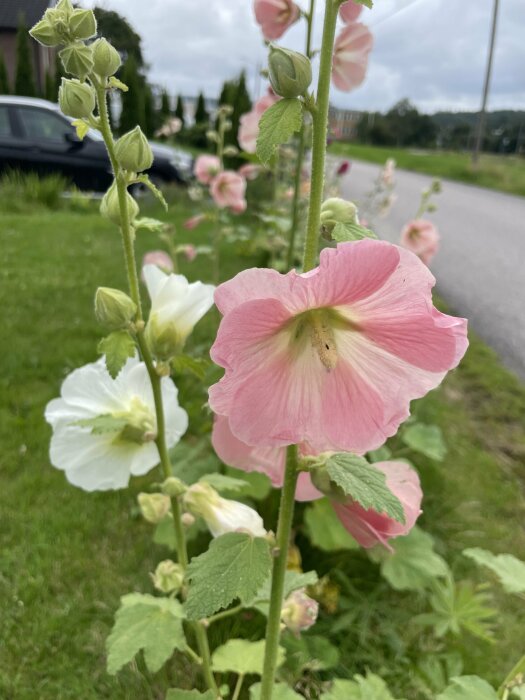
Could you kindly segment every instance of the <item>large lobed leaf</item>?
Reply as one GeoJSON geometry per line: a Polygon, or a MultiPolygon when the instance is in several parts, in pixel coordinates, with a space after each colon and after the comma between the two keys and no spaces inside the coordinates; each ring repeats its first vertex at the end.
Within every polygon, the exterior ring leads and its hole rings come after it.
{"type": "Polygon", "coordinates": [[[256,147],[258,156],[263,164],[267,164],[272,157],[276,149],[279,145],[287,142],[294,132],[298,132],[301,129],[303,117],[303,105],[297,98],[286,98],[278,101],[264,112],[259,122],[259,134],[256,147]]]}
{"type": "Polygon", "coordinates": [[[498,696],[494,689],[484,680],[476,676],[462,676],[451,679],[451,684],[450,684],[445,691],[437,696],[437,700],[498,700],[498,696]]]}
{"type": "Polygon", "coordinates": [[[115,379],[130,357],[134,357],[136,352],[136,347],[134,341],[127,331],[122,330],[120,331],[114,331],[100,341],[98,348],[99,353],[105,355],[105,361],[107,369],[111,377],[115,379]]]}
{"type": "Polygon", "coordinates": [[[464,555],[470,558],[480,565],[485,566],[492,570],[498,577],[505,591],[509,593],[525,593],[525,563],[512,555],[508,554],[503,554],[495,555],[489,551],[479,548],[470,548],[463,551],[464,555]]]}
{"type": "Polygon", "coordinates": [[[330,691],[322,696],[322,700],[395,700],[384,681],[378,676],[369,672],[366,677],[359,675],[354,676],[354,680],[335,680],[330,691]]]}
{"type": "MultiPolygon", "coordinates": [[[[215,672],[220,673],[234,672],[240,675],[255,674],[262,675],[263,669],[265,649],[265,640],[254,642],[241,639],[231,639],[223,645],[216,649],[212,656],[212,667],[215,672]]],[[[277,666],[279,666],[285,661],[285,652],[283,648],[279,646],[277,660],[277,666]]]]}
{"type": "Polygon", "coordinates": [[[305,511],[304,520],[306,531],[311,542],[314,546],[328,552],[343,550],[350,550],[360,548],[354,539],[343,526],[330,503],[329,499],[323,498],[312,502],[305,511]]]}
{"type": "Polygon", "coordinates": [[[428,425],[421,423],[415,423],[407,428],[402,434],[402,440],[409,448],[426,456],[437,461],[443,461],[447,450],[441,430],[437,425],[428,425]]]}

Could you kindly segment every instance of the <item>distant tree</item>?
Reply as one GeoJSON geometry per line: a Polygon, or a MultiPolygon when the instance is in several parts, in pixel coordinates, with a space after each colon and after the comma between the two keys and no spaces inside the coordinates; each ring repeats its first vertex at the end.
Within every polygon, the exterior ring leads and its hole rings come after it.
{"type": "Polygon", "coordinates": [[[144,82],[144,78],[139,74],[136,59],[132,53],[125,63],[122,70],[122,81],[128,86],[129,90],[122,93],[122,109],[120,123],[120,132],[123,133],[133,129],[137,124],[146,131],[146,112],[144,82]]]}
{"type": "Polygon", "coordinates": [[[237,138],[240,122],[240,117],[245,113],[251,111],[252,103],[246,85],[246,76],[244,71],[242,71],[236,83],[233,98],[233,112],[231,117],[232,125],[232,129],[230,133],[230,142],[237,145],[237,138]]]}
{"type": "Polygon", "coordinates": [[[206,109],[205,103],[205,99],[203,93],[199,93],[197,103],[195,115],[195,123],[209,125],[209,115],[206,109]]]}
{"type": "Polygon", "coordinates": [[[183,129],[185,125],[185,111],[184,102],[182,97],[179,93],[177,100],[175,112],[175,116],[180,120],[182,124],[183,129]]]}
{"type": "Polygon", "coordinates": [[[161,91],[160,107],[158,115],[158,120],[161,126],[167,122],[171,115],[171,110],[170,97],[167,91],[165,89],[161,91]]]}
{"type": "Polygon", "coordinates": [[[125,61],[129,57],[133,56],[138,70],[144,67],[144,61],[141,46],[141,37],[134,30],[124,17],[116,12],[98,7],[95,7],[94,11],[98,24],[98,29],[99,35],[104,36],[123,56],[125,61]]]}
{"type": "Polygon", "coordinates": [[[144,120],[145,118],[143,129],[147,137],[152,137],[159,125],[157,115],[155,109],[154,96],[151,87],[147,84],[144,85],[144,120]]]}
{"type": "Polygon", "coordinates": [[[10,91],[8,78],[7,71],[3,55],[0,51],[0,94],[9,94],[10,91]]]}
{"type": "Polygon", "coordinates": [[[19,25],[17,32],[16,47],[16,56],[17,60],[15,82],[15,94],[23,96],[35,97],[37,93],[35,84],[33,64],[31,53],[30,39],[27,28],[22,20],[19,25]]]}
{"type": "Polygon", "coordinates": [[[58,93],[56,85],[56,77],[53,71],[48,70],[45,75],[44,94],[45,99],[50,100],[48,101],[56,102],[57,100],[58,93]]]}

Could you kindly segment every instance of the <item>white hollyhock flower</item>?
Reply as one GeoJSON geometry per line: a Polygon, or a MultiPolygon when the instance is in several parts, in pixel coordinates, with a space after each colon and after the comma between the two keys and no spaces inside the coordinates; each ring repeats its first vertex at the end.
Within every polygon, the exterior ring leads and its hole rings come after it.
{"type": "Polygon", "coordinates": [[[193,515],[203,517],[211,533],[215,537],[232,532],[246,532],[255,537],[263,537],[267,535],[262,519],[256,511],[243,503],[223,498],[208,483],[200,482],[189,487],[184,496],[184,504],[193,515]]]}
{"type": "MultiPolygon", "coordinates": [[[[50,459],[53,466],[64,471],[69,482],[87,491],[117,489],[126,487],[131,476],[144,475],[160,462],[158,450],[154,441],[156,434],[156,417],[152,389],[145,364],[130,358],[114,381],[107,371],[104,357],[97,362],[86,365],[72,372],[62,384],[60,398],[51,401],[46,408],[45,417],[53,429],[50,450],[50,459]]],[[[178,391],[171,379],[163,378],[161,385],[165,414],[167,446],[171,447],[178,442],[187,429],[188,419],[186,412],[179,406],[177,398],[178,391]]]]}
{"type": "Polygon", "coordinates": [[[197,282],[191,283],[182,275],[165,273],[155,265],[144,265],[143,274],[151,300],[151,309],[146,331],[147,340],[157,358],[167,360],[175,354],[180,351],[195,325],[213,305],[214,286],[197,282]]]}

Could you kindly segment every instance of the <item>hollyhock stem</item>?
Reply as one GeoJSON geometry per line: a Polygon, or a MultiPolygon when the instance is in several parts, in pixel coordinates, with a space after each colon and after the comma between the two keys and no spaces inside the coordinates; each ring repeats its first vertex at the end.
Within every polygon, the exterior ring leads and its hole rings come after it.
{"type": "Polygon", "coordinates": [[[509,673],[503,682],[498,690],[498,696],[501,700],[505,700],[508,696],[509,692],[509,686],[516,678],[520,674],[525,673],[525,656],[523,656],[516,664],[509,673]]]}
{"type": "Polygon", "coordinates": [[[316,107],[313,111],[312,165],[311,180],[311,188],[303,263],[303,271],[308,271],[315,267],[317,259],[320,222],[320,215],[324,189],[325,169],[325,158],[328,124],[329,101],[333,51],[338,10],[342,0],[327,0],[325,11],[318,83],[316,107]]]}
{"type": "MultiPolygon", "coordinates": [[[[287,261],[287,268],[293,267],[296,234],[299,223],[299,217],[300,191],[302,171],[305,151],[305,128],[304,120],[299,135],[297,151],[296,167],[292,208],[292,219],[290,233],[287,261]]],[[[315,4],[315,0],[310,0],[309,12],[306,16],[307,24],[307,33],[306,40],[305,55],[310,59],[311,53],[311,42],[315,4]]]]}
{"type": "Polygon", "coordinates": [[[276,555],[273,566],[270,604],[266,634],[266,643],[260,700],[271,700],[274,686],[281,625],[281,613],[283,600],[284,586],[295,501],[295,494],[298,476],[298,466],[297,445],[292,445],[287,448],[286,466],[283,486],[282,490],[276,539],[276,555]]]}
{"type": "MultiPolygon", "coordinates": [[[[96,89],[101,131],[109,156],[114,174],[118,192],[122,238],[130,295],[137,307],[137,322],[143,322],[141,299],[132,232],[127,203],[127,185],[120,168],[115,152],[115,145],[108,114],[106,90],[105,86],[100,84],[95,76],[90,77],[96,89]]],[[[137,343],[148,372],[152,388],[156,413],[157,429],[156,443],[162,468],[165,478],[172,476],[171,462],[169,457],[166,440],[164,409],[161,388],[161,377],[157,374],[152,357],[144,336],[143,324],[139,323],[137,331],[137,343]]],[[[201,623],[192,624],[202,662],[203,673],[208,687],[215,692],[218,692],[211,668],[211,656],[206,632],[201,623]]],[[[177,498],[172,498],[172,510],[178,559],[180,565],[185,569],[188,564],[188,559],[184,529],[180,504],[177,498]]]]}

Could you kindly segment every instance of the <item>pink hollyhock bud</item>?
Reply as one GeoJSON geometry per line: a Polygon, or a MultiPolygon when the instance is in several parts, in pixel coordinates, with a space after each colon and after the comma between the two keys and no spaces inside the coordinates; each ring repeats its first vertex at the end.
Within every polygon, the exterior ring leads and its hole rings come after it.
{"type": "Polygon", "coordinates": [[[398,522],[384,514],[371,510],[366,510],[356,502],[350,500],[343,503],[332,501],[333,508],[344,526],[361,546],[369,548],[379,543],[390,549],[388,543],[389,539],[405,535],[409,533],[422,511],[420,507],[423,495],[421,489],[418,475],[407,463],[399,461],[375,462],[374,467],[382,471],[386,476],[386,483],[391,492],[398,498],[402,505],[405,517],[405,523],[398,522]]]}
{"type": "Polygon", "coordinates": [[[240,126],[238,134],[238,140],[241,147],[246,153],[255,153],[256,149],[256,144],[259,133],[259,122],[262,115],[267,109],[277,102],[279,98],[272,92],[269,93],[258,100],[251,111],[242,115],[240,119],[240,126]]]}
{"type": "Polygon", "coordinates": [[[149,251],[144,255],[141,268],[148,264],[155,265],[168,274],[174,271],[174,267],[173,261],[169,254],[161,250],[149,251]]]}
{"type": "Polygon", "coordinates": [[[191,244],[188,244],[184,246],[183,251],[182,251],[188,261],[191,262],[197,257],[197,250],[195,246],[191,244]]]}
{"type": "Polygon", "coordinates": [[[257,23],[260,25],[265,39],[269,41],[275,40],[281,37],[289,27],[299,19],[300,15],[300,8],[291,0],[254,0],[254,10],[257,23]]]}
{"type": "Polygon", "coordinates": [[[293,270],[284,275],[272,269],[247,269],[217,288],[214,299],[223,317],[210,356],[226,373],[209,391],[210,404],[214,412],[227,417],[232,434],[247,445],[273,447],[305,443],[313,454],[331,450],[361,454],[380,447],[409,415],[410,402],[438,386],[448,371],[456,366],[467,349],[466,320],[443,314],[432,306],[431,290],[436,280],[422,262],[409,251],[384,241],[366,239],[322,250],[318,267],[302,275],[293,270]]]}
{"type": "Polygon", "coordinates": [[[244,165],[239,168],[238,173],[247,180],[255,180],[259,175],[262,171],[261,166],[254,164],[249,163],[244,165]]]}
{"type": "Polygon", "coordinates": [[[319,603],[307,595],[305,589],[300,589],[295,591],[284,601],[281,613],[281,621],[294,635],[299,636],[300,632],[308,629],[315,624],[318,615],[319,607],[319,603]]]}
{"type": "Polygon", "coordinates": [[[338,176],[342,176],[349,172],[351,165],[350,161],[346,160],[342,162],[338,168],[336,173],[338,176]]]}
{"type": "Polygon", "coordinates": [[[193,230],[197,228],[202,222],[206,220],[206,214],[198,214],[186,220],[183,224],[183,228],[187,230],[193,230]]]}
{"type": "Polygon", "coordinates": [[[359,86],[364,80],[368,64],[368,57],[373,45],[373,39],[372,35],[366,26],[356,22],[344,27],[336,39],[334,47],[332,81],[337,89],[348,92],[359,86]]]}
{"type": "Polygon", "coordinates": [[[438,249],[440,238],[438,230],[430,221],[423,219],[411,220],[403,229],[400,241],[401,245],[414,253],[420,258],[422,262],[428,265],[438,249]]]}
{"type": "Polygon", "coordinates": [[[246,180],[240,175],[233,171],[223,171],[212,180],[210,188],[210,192],[217,206],[221,208],[228,208],[237,213],[243,212],[246,208],[245,192],[246,188],[246,180]]]}
{"type": "Polygon", "coordinates": [[[220,161],[217,156],[207,155],[201,155],[196,160],[194,168],[194,172],[195,176],[199,182],[206,185],[210,184],[213,179],[220,171],[220,161]]]}
{"type": "Polygon", "coordinates": [[[356,21],[360,14],[363,8],[362,5],[356,3],[352,0],[348,0],[340,6],[339,14],[342,21],[346,24],[352,23],[356,21]]]}

